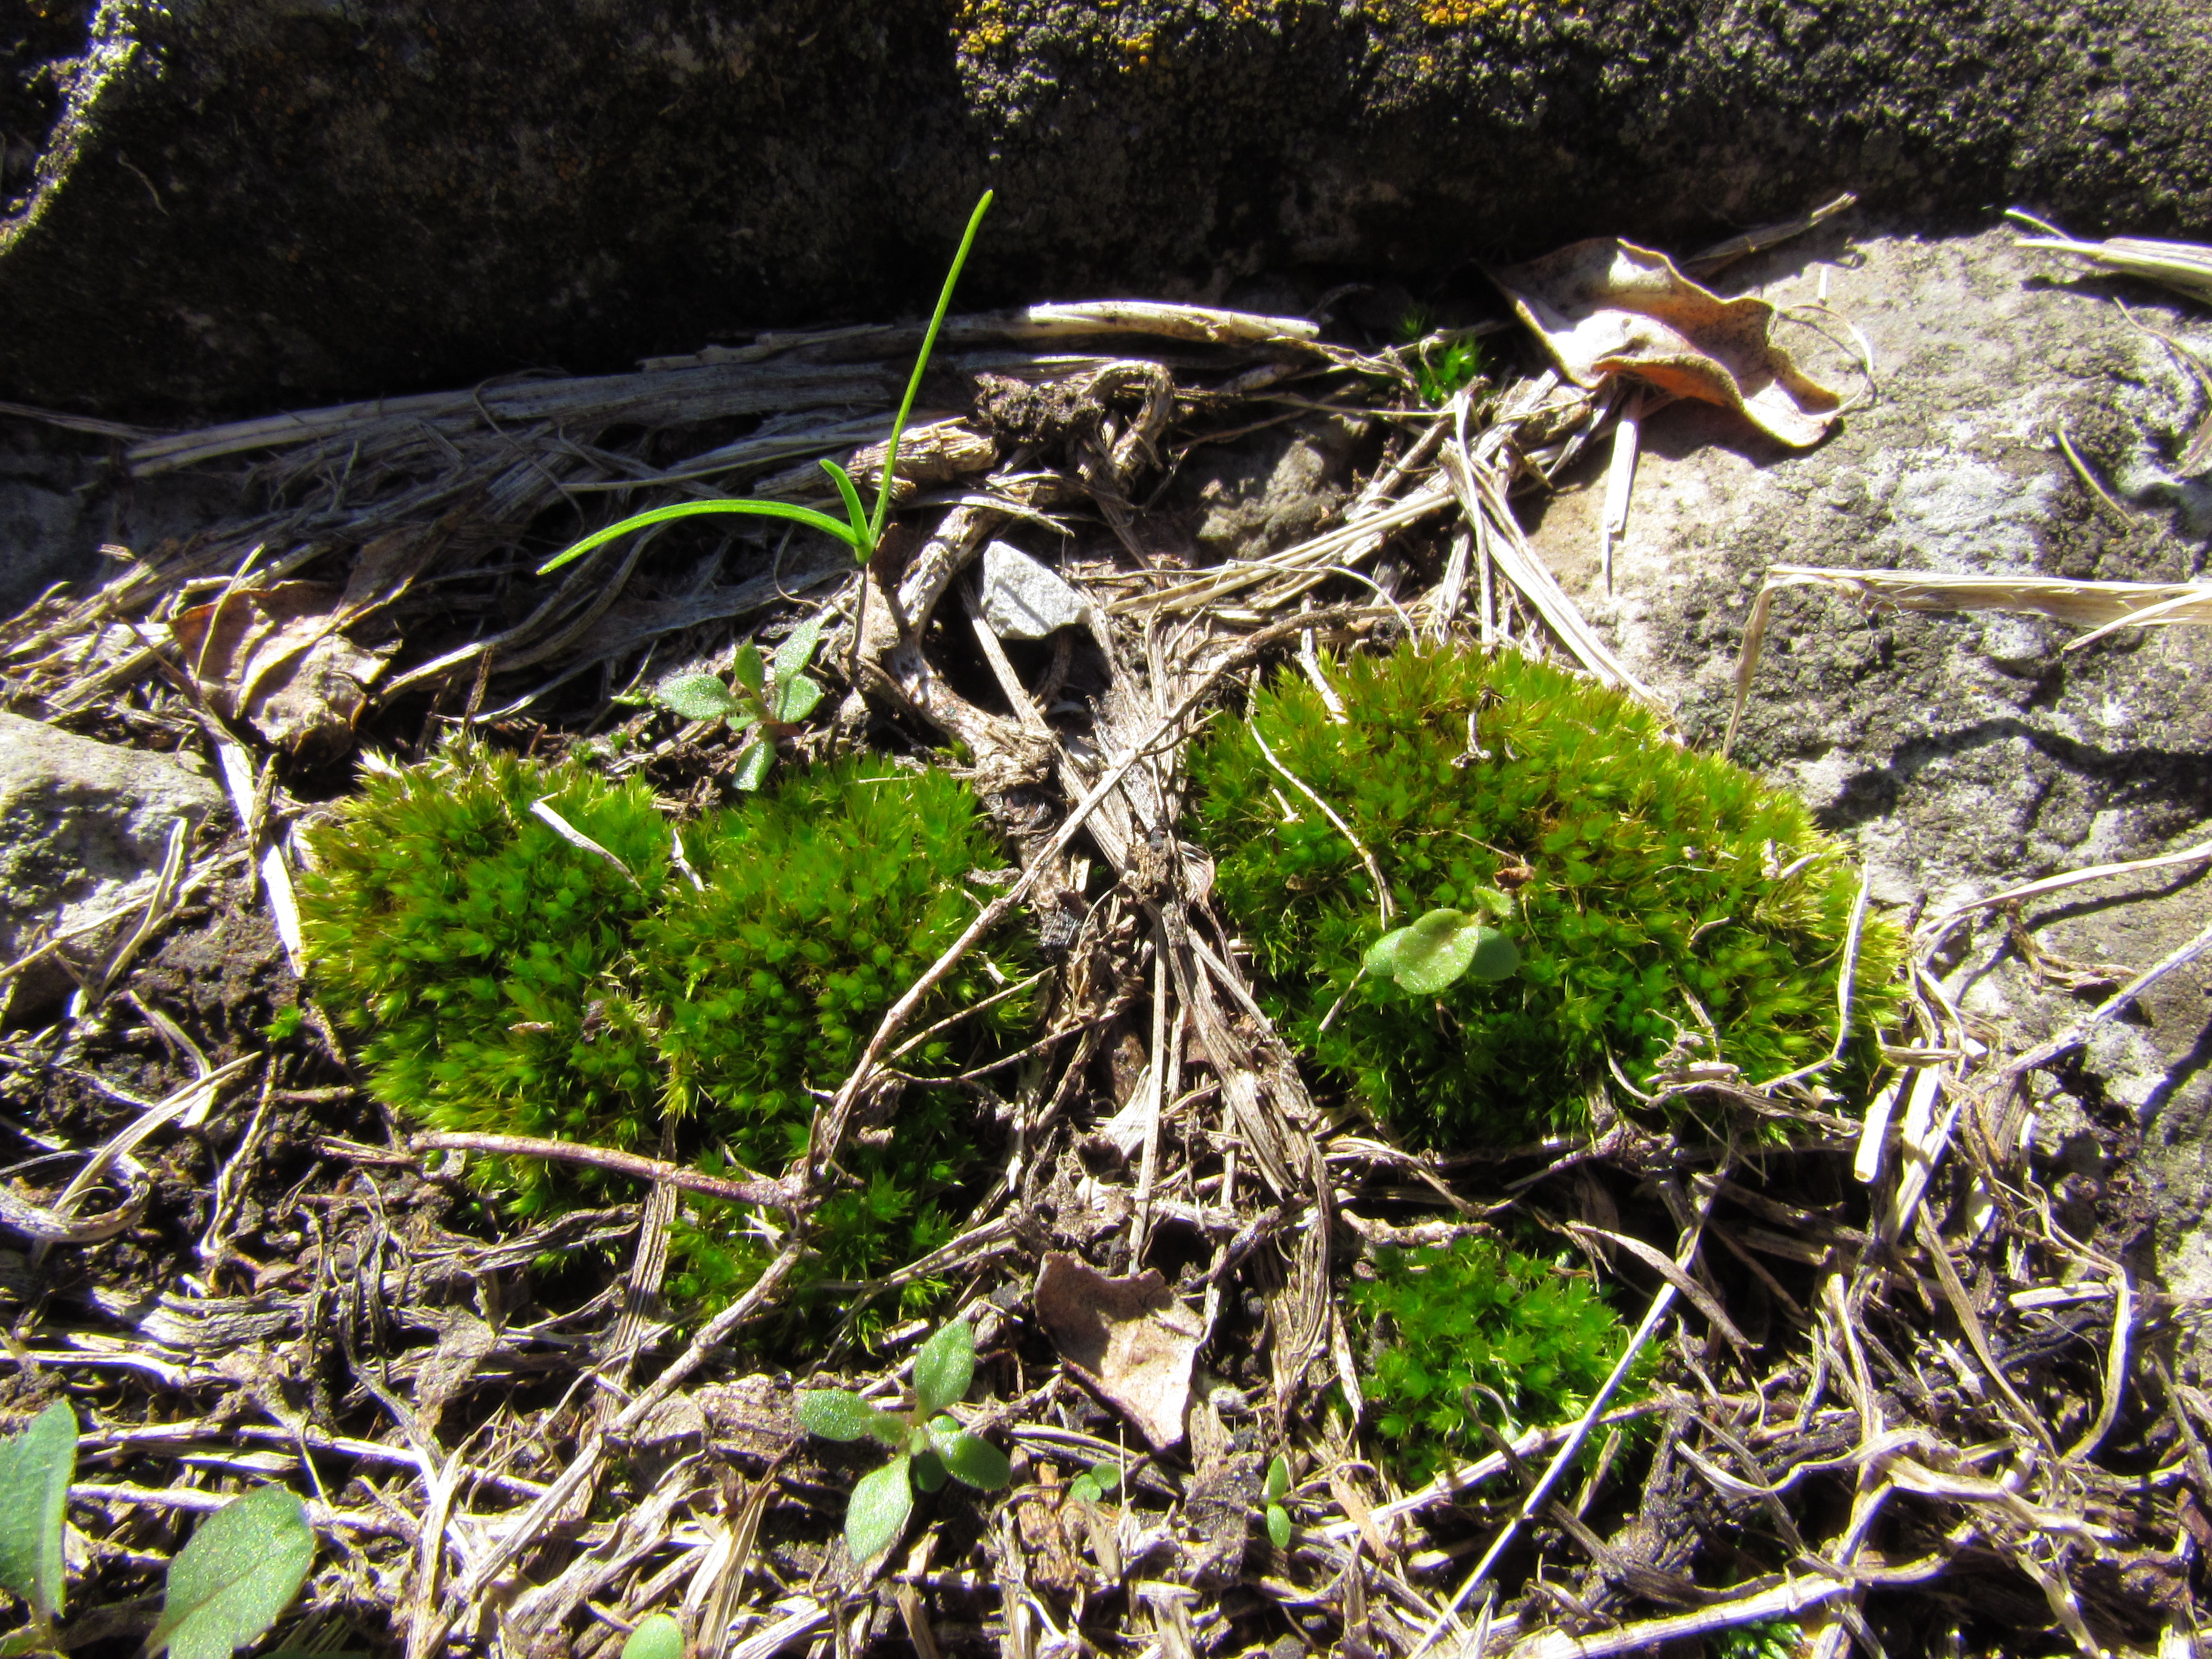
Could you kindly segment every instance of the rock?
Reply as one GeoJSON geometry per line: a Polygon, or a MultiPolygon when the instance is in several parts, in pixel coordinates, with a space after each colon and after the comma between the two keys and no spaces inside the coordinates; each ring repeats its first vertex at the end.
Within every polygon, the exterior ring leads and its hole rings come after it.
{"type": "MultiPolygon", "coordinates": [[[[162,865],[173,827],[180,822],[193,830],[228,805],[221,787],[169,756],[94,741],[11,714],[0,714],[0,961],[13,962],[57,933],[149,896],[162,865]]],[[[64,969],[49,959],[18,978],[12,1003],[0,1006],[20,1019],[49,1008],[76,983],[64,969]]],[[[63,947],[73,962],[96,969],[105,963],[128,921],[103,927],[63,947]]]]}
{"type": "MultiPolygon", "coordinates": [[[[1686,736],[1711,744],[1725,726],[1742,628],[1765,567],[1775,563],[2171,581],[2203,574],[2207,523],[2199,481],[2177,481],[2169,466],[2204,413],[2205,397],[2163,343],[2130,325],[2104,283],[2072,280],[1993,232],[1951,239],[1826,236],[1747,265],[1725,286],[1792,305],[1815,299],[1825,273],[1830,302],[1872,345],[1881,394],[1814,452],[1784,454],[1700,407],[1677,404],[1651,415],[1611,597],[1597,577],[1604,458],[1590,464],[1542,511],[1538,550],[1638,676],[1674,701],[1686,736]],[[2124,521],[2090,495],[2052,442],[2060,426],[2124,507],[2124,521]]],[[[1822,589],[1779,592],[1735,755],[1771,778],[1801,789],[1830,827],[1856,838],[1883,903],[1943,908],[2051,873],[2177,850],[2207,839],[2212,803],[2212,630],[2178,628],[2125,631],[2070,656],[2059,648],[2081,630],[2026,617],[1870,612],[1822,589]]],[[[2212,1292],[2212,962],[2162,982],[2132,1021],[2108,1023],[2060,1082],[2087,1115],[2079,1133],[2034,1138],[2039,1167],[2051,1181],[2079,1170],[2085,1134],[2158,1209],[2156,1254],[2174,1291],[2212,1292]]],[[[2007,949],[2000,921],[1976,928],[1948,980],[1962,1007],[2019,1048],[2082,1021],[2116,980],[2063,988],[2069,969],[2142,970],[2197,934],[2211,912],[2202,866],[2055,894],[2025,908],[2042,951],[2063,959],[2041,975],[2007,949]]],[[[2212,350],[2206,311],[2130,286],[2124,296],[2143,323],[2212,350]]],[[[1852,383],[1844,356],[1808,328],[1791,328],[1787,343],[1838,387],[1852,383]]]]}
{"type": "Polygon", "coordinates": [[[0,616],[12,615],[55,582],[76,583],[79,597],[114,568],[98,556],[103,544],[120,544],[145,554],[241,507],[241,491],[235,478],[180,472],[141,480],[122,480],[112,463],[109,441],[94,434],[70,433],[0,412],[0,616]]]}
{"type": "Polygon", "coordinates": [[[982,603],[985,618],[1001,638],[1030,641],[1044,639],[1059,629],[1082,623],[1088,610],[1085,599],[1058,574],[1003,540],[988,543],[982,556],[982,603]]]}
{"type": "Polygon", "coordinates": [[[653,0],[434,6],[426,0],[242,0],[220,6],[60,0],[25,11],[0,53],[0,385],[7,398],[143,417],[162,409],[254,410],[471,381],[550,363],[593,373],[763,325],[927,312],[958,227],[984,185],[1002,196],[963,292],[969,304],[1112,292],[1218,298],[1258,271],[1309,270],[1311,291],[1385,270],[1415,292],[1593,233],[1695,246],[1854,187],[1878,210],[1935,222],[2022,199],[2090,234],[2185,234],[2203,227],[2212,188],[2211,33],[2198,0],[1844,1],[1814,8],[1644,0],[1505,5],[1482,0],[1134,0],[1113,7],[1042,0],[653,0]]]}
{"type": "Polygon", "coordinates": [[[1263,432],[1236,442],[1200,451],[1189,474],[1197,505],[1194,538],[1206,560],[1253,559],[1283,549],[1317,533],[1346,501],[1345,463],[1367,424],[1333,416],[1299,428],[1263,432]]]}

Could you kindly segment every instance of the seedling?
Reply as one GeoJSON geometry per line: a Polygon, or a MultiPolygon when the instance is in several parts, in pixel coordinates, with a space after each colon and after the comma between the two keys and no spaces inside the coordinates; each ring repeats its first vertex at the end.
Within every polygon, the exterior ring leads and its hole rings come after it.
{"type": "Polygon", "coordinates": [[[1265,1522],[1270,1540],[1277,1550],[1288,1550],[1292,1538],[1292,1524],[1284,1501],[1291,1487],[1291,1471],[1287,1458],[1279,1453],[1272,1461],[1265,1479],[1265,1522]]]}
{"type": "Polygon", "coordinates": [[[997,1490],[1010,1480],[1011,1464],[997,1449],[963,1428],[945,1410],[965,1395],[974,1374],[974,1329],[964,1321],[955,1321],[933,1335],[915,1360],[915,1407],[904,1414],[883,1411],[849,1390],[801,1390],[796,1412],[802,1426],[824,1438],[846,1443],[870,1437],[894,1450],[890,1461],[856,1482],[846,1514],[845,1535],[849,1554],[856,1563],[866,1562],[891,1547],[902,1534],[911,1512],[915,1489],[929,1493],[942,1488],[948,1476],[976,1489],[997,1490]]]}
{"type": "Polygon", "coordinates": [[[1101,1461],[1094,1463],[1069,1484],[1068,1496],[1072,1500],[1095,1504],[1102,1502],[1107,1494],[1117,1490],[1122,1478],[1121,1470],[1114,1464],[1101,1461]]]}
{"type": "MultiPolygon", "coordinates": [[[[1403,991],[1431,996],[1467,976],[1476,983],[1493,983],[1510,977],[1519,969],[1519,950],[1506,934],[1484,923],[1480,915],[1455,908],[1442,908],[1426,912],[1409,926],[1387,933],[1365,952],[1362,965],[1364,972],[1392,979],[1403,991]]],[[[1483,913],[1501,918],[1510,913],[1510,901],[1495,890],[1478,887],[1468,896],[1483,913]]]]}
{"type": "MultiPolygon", "coordinates": [[[[209,1516],[169,1565],[161,1615],[141,1651],[150,1659],[167,1650],[176,1659],[224,1659],[263,1637],[298,1594],[312,1564],[315,1543],[300,1499],[281,1486],[264,1485],[209,1516]]],[[[59,1651],[65,1643],[54,1628],[64,1603],[64,1509],[75,1465],[77,1425],[71,1407],[62,1401],[40,1414],[26,1431],[0,1449],[0,1583],[23,1599],[30,1608],[30,1624],[0,1643],[0,1656],[59,1651]]]]}
{"type": "MultiPolygon", "coordinates": [[[[538,574],[547,574],[635,530],[691,516],[732,513],[784,519],[814,528],[847,544],[860,566],[866,567],[879,547],[891,497],[899,444],[957,281],[981,221],[994,198],[987,190],[974,210],[946,278],[893,425],[873,512],[868,512],[849,473],[833,459],[819,462],[835,484],[847,513],[843,521],[812,508],[781,501],[749,498],[722,498],[681,502],[629,516],[564,549],[539,568],[538,574]]],[[[866,620],[864,611],[854,629],[855,650],[866,620]]],[[[866,588],[863,583],[861,604],[865,606],[866,588]]]]}
{"type": "Polygon", "coordinates": [[[665,682],[654,692],[654,699],[685,720],[724,720],[741,737],[753,733],[739,754],[733,787],[747,793],[759,788],[772,759],[775,738],[793,732],[824,696],[823,687],[804,673],[819,641],[824,619],[817,614],[792,633],[768,662],[750,641],[738,647],[733,666],[733,686],[712,675],[679,677],[665,682]]]}

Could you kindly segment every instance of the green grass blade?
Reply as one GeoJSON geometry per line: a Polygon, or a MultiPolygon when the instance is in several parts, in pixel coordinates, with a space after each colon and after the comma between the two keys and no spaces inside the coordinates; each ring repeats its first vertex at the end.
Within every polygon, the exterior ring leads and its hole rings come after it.
{"type": "Polygon", "coordinates": [[[563,550],[538,568],[537,574],[544,575],[622,536],[653,525],[689,517],[711,514],[736,513],[791,520],[828,533],[860,553],[861,547],[852,527],[812,508],[776,501],[744,499],[718,499],[680,503],[632,515],[563,550]]]}
{"type": "Polygon", "coordinates": [[[845,505],[854,538],[856,557],[863,563],[871,556],[876,540],[875,532],[854,483],[845,468],[833,459],[823,458],[818,463],[833,480],[845,505]]]}
{"type": "Polygon", "coordinates": [[[879,539],[888,509],[900,441],[942,323],[949,307],[955,287],[982,219],[994,200],[994,192],[987,190],[975,208],[949,271],[892,429],[867,545],[872,549],[879,539]]]}

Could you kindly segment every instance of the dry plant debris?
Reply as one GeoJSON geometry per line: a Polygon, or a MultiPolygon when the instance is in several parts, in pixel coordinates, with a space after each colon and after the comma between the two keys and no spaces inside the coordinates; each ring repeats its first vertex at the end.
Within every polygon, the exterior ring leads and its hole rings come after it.
{"type": "MultiPolygon", "coordinates": [[[[175,545],[141,550],[97,592],[51,594],[0,630],[9,707],[109,740],[213,753],[239,821],[186,841],[120,956],[71,962],[85,988],[53,1021],[0,1036],[0,1074],[27,1162],[0,1189],[15,1415],[66,1395],[85,1424],[71,1498],[83,1644],[136,1639],[186,1522],[252,1483],[300,1492],[321,1550],[283,1648],[607,1656],[666,1615],[703,1659],[915,1652],[1479,1658],[1655,1651],[2118,1652],[2187,1638],[2212,1521],[2212,1402],[2174,1364],[2182,1307],[2132,1267],[2130,1222],[2032,1178],[2022,1131],[2070,1041],[2005,1054],[1944,987],[1960,930],[1989,918],[2032,940],[2030,902],[2090,869],[1919,923],[1871,1099],[1684,1064],[1677,1119],[1601,1085],[1589,1133],[1509,1146],[1403,1145],[1307,1080],[1212,902],[1210,852],[1187,839],[1182,746],[1270,667],[1326,681],[1320,655],[1398,641],[1545,656],[1650,702],[1528,550],[1515,504],[1683,381],[1665,341],[1554,368],[1511,357],[1432,406],[1410,349],[1338,346],[1305,321],[1121,301],[952,319],[902,473],[901,532],[866,573],[799,538],[691,529],[601,549],[550,582],[527,574],[550,552],[625,508],[721,489],[821,500],[820,455],[866,475],[919,331],[871,326],[769,337],[600,379],[532,379],[130,441],[126,470],[246,465],[264,510],[175,545]],[[700,1187],[664,1158],[572,1146],[615,1202],[514,1224],[453,1166],[464,1144],[380,1114],[334,1023],[299,992],[292,872],[356,744],[420,758],[450,731],[647,782],[674,818],[720,802],[740,754],[722,723],[677,721],[645,695],[676,673],[726,672],[741,638],[767,647],[813,616],[834,696],[786,748],[787,766],[852,749],[956,754],[1019,865],[972,896],[973,922],[884,1013],[845,1075],[820,1079],[811,1143],[789,1170],[749,1187],[763,1269],[684,1324],[664,1300],[670,1231],[700,1187]],[[1408,1489],[1363,1415],[1376,1331],[1342,1292],[1380,1250],[1423,1251],[1511,1231],[1600,1288],[1634,1335],[1571,1420],[1518,1424],[1475,1394],[1458,1403],[1490,1449],[1408,1489]],[[893,1135],[915,1011],[988,929],[1025,915],[1052,966],[1040,1033],[1003,1063],[953,1080],[991,1125],[969,1209],[941,1248],[843,1291],[845,1316],[789,1317],[810,1208],[857,1137],[893,1135]],[[1007,1491],[923,1494],[908,1541],[871,1566],[846,1555],[838,1523],[861,1465],[799,1426],[801,1388],[904,1402],[920,1340],[951,1320],[973,1326],[977,1376],[959,1427],[1012,1455],[1007,1491]],[[1178,475],[1215,445],[1321,420],[1351,427],[1364,481],[1331,520],[1292,544],[1207,560],[1176,515],[1178,475]],[[1018,637],[994,540],[1056,569],[1077,604],[1041,641],[1018,637]]],[[[1724,372],[1730,401],[1810,436],[1834,407],[1720,300],[1632,249],[1607,256],[1665,283],[1664,322],[1724,372]]],[[[1887,599],[1956,599],[1873,573],[1778,572],[1887,599]]],[[[2079,592],[2026,598],[2101,619],[2181,620],[2079,592]]],[[[2158,969],[2100,989],[2081,1030],[2125,1009],[2158,969]]]]}

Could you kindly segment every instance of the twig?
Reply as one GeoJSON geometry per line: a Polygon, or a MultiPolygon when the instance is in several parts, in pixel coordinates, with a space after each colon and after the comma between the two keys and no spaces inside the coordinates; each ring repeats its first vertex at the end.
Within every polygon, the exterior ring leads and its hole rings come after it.
{"type": "Polygon", "coordinates": [[[763,1180],[733,1181],[709,1175],[687,1166],[617,1150],[538,1137],[449,1132],[426,1132],[411,1137],[409,1145],[416,1153],[437,1151],[476,1152],[495,1156],[527,1158],[599,1168],[650,1183],[663,1184],[716,1198],[790,1211],[799,1202],[793,1192],[782,1182],[763,1180]]]}

